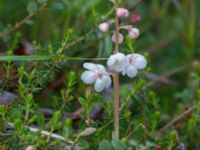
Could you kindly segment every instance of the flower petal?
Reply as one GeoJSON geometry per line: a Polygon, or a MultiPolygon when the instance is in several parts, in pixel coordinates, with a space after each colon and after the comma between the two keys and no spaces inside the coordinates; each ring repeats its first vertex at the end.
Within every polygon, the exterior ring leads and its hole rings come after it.
{"type": "Polygon", "coordinates": [[[117,8],[117,16],[120,17],[127,17],[129,14],[128,10],[124,8],[117,8]]]}
{"type": "Polygon", "coordinates": [[[94,83],[94,82],[96,78],[96,76],[94,72],[90,71],[84,71],[81,76],[81,80],[86,84],[90,84],[94,83]]]}
{"type": "Polygon", "coordinates": [[[99,29],[103,32],[107,32],[109,29],[109,25],[106,21],[105,23],[101,23],[99,26],[99,29]]]}
{"type": "Polygon", "coordinates": [[[128,63],[128,58],[122,53],[116,53],[118,54],[111,55],[107,62],[108,67],[112,70],[115,71],[120,72],[125,69],[128,63]]]}
{"type": "Polygon", "coordinates": [[[109,87],[111,86],[112,81],[110,76],[106,75],[104,75],[104,77],[103,75],[101,79],[104,81],[104,87],[108,88],[109,87]]]}
{"type": "Polygon", "coordinates": [[[139,69],[144,69],[146,67],[147,63],[146,59],[144,58],[145,57],[139,54],[135,54],[135,61],[134,65],[139,69]]]}
{"type": "Polygon", "coordinates": [[[136,28],[132,28],[128,30],[128,34],[130,35],[128,35],[131,39],[135,39],[138,38],[139,34],[139,30],[136,28]]]}
{"type": "MultiPolygon", "coordinates": [[[[123,42],[124,38],[122,34],[120,32],[118,35],[118,43],[121,44],[123,42]]],[[[115,32],[112,36],[112,41],[115,42],[117,41],[117,34],[115,32]]]]}
{"type": "Polygon", "coordinates": [[[103,65],[97,64],[97,68],[99,73],[102,74],[107,74],[105,67],[103,65]]]}
{"type": "Polygon", "coordinates": [[[115,55],[111,55],[108,60],[107,63],[108,67],[109,67],[113,66],[116,61],[115,57],[113,56],[115,55]]]}
{"type": "Polygon", "coordinates": [[[94,86],[94,88],[96,92],[100,92],[103,91],[104,87],[105,87],[104,82],[103,80],[99,78],[99,79],[96,80],[94,86]]]}
{"type": "Polygon", "coordinates": [[[122,53],[118,53],[114,56],[116,56],[117,60],[122,61],[124,60],[126,56],[122,53]]]}
{"type": "Polygon", "coordinates": [[[137,74],[137,68],[134,66],[129,66],[127,69],[127,73],[128,77],[130,77],[131,78],[136,76],[137,74]]]}
{"type": "Polygon", "coordinates": [[[84,68],[89,70],[94,71],[97,69],[97,65],[92,63],[84,63],[83,66],[84,68]]]}

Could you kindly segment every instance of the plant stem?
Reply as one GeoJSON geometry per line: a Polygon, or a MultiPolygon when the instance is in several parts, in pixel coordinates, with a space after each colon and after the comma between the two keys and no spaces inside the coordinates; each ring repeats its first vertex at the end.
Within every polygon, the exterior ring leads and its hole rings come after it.
{"type": "MultiPolygon", "coordinates": [[[[115,72],[117,73],[114,73],[114,130],[113,139],[119,139],[119,73],[115,72]]],[[[115,0],[115,25],[116,39],[114,52],[115,54],[118,53],[119,49],[119,19],[117,15],[118,1],[119,0],[115,0]]]]}
{"type": "Polygon", "coordinates": [[[114,53],[118,53],[119,49],[119,19],[117,15],[118,1],[119,0],[115,0],[115,5],[114,3],[115,7],[115,29],[116,37],[115,48],[114,53]]]}
{"type": "Polygon", "coordinates": [[[120,74],[116,73],[114,75],[114,130],[113,139],[118,139],[119,137],[119,75],[120,74]]]}

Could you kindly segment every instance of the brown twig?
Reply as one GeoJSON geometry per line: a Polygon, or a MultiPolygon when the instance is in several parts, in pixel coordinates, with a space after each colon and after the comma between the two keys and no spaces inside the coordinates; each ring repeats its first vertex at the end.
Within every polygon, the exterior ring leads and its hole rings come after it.
{"type": "Polygon", "coordinates": [[[177,83],[173,81],[168,78],[173,75],[183,71],[190,67],[193,63],[189,65],[186,65],[176,68],[165,73],[159,76],[157,75],[148,73],[146,74],[147,76],[148,77],[154,80],[152,81],[150,81],[148,85],[151,86],[159,82],[165,83],[167,84],[171,83],[173,84],[177,83]]]}
{"type": "Polygon", "coordinates": [[[130,10],[134,10],[141,4],[143,0],[140,0],[136,1],[134,5],[130,8],[130,10]]]}
{"type": "Polygon", "coordinates": [[[145,73],[145,74],[149,80],[151,80],[148,85],[150,86],[154,85],[159,82],[160,83],[164,84],[177,85],[177,82],[173,80],[169,79],[169,77],[165,77],[161,75],[161,76],[158,75],[154,73],[146,72],[145,73]]]}
{"type": "Polygon", "coordinates": [[[148,52],[151,54],[153,54],[159,50],[169,45],[172,41],[171,39],[164,39],[154,45],[152,45],[149,49],[148,47],[148,52]]]}
{"type": "MultiPolygon", "coordinates": [[[[41,5],[37,10],[38,11],[36,11],[32,13],[31,13],[27,16],[17,23],[16,23],[15,27],[8,31],[6,34],[11,35],[12,34],[23,25],[34,16],[39,12],[44,9],[47,5],[47,3],[45,3],[41,5]]],[[[0,32],[0,39],[3,37],[4,33],[0,32]]]]}
{"type": "Polygon", "coordinates": [[[154,134],[157,135],[158,135],[167,129],[180,120],[184,117],[191,113],[196,107],[196,105],[194,105],[192,106],[179,115],[174,118],[170,121],[163,127],[158,131],[154,134]]]}

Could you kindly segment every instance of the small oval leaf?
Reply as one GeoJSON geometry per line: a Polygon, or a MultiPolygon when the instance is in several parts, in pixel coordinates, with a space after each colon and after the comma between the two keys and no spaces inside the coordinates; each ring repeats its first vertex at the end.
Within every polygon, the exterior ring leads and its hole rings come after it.
{"type": "Polygon", "coordinates": [[[96,128],[90,127],[87,128],[79,134],[81,135],[79,136],[87,136],[93,134],[96,130],[96,128]]]}

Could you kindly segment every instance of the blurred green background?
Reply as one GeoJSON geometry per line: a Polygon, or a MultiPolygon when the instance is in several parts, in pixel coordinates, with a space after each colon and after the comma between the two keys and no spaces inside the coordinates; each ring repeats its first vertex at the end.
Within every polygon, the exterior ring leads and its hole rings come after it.
{"type": "MultiPolygon", "coordinates": [[[[160,99],[161,111],[166,114],[167,120],[176,113],[181,112],[192,104],[195,98],[195,92],[199,87],[199,80],[200,42],[200,0],[121,0],[120,5],[129,9],[131,13],[137,12],[143,19],[139,22],[132,25],[140,29],[141,35],[133,44],[133,51],[145,54],[148,59],[149,72],[148,76],[151,88],[155,90],[160,99]]],[[[0,40],[0,51],[1,55],[6,55],[7,51],[12,48],[15,40],[20,43],[24,40],[30,43],[39,43],[43,48],[34,50],[35,53],[40,53],[48,55],[46,48],[51,43],[55,49],[56,49],[66,33],[70,29],[70,42],[72,43],[80,39],[80,42],[76,42],[69,47],[64,51],[67,56],[80,57],[107,57],[113,52],[113,45],[111,39],[112,32],[103,34],[98,31],[98,24],[105,21],[109,18],[113,18],[113,4],[108,0],[19,0],[0,0],[0,33],[5,33],[10,30],[19,22],[24,18],[37,10],[44,2],[48,3],[46,7],[36,14],[18,29],[10,35],[4,34],[0,40]]],[[[73,70],[80,73],[82,62],[69,62],[63,65],[65,70],[73,70]]],[[[126,42],[120,46],[120,50],[126,53],[129,50],[126,42]]],[[[129,20],[124,22],[130,24],[129,20]]],[[[123,83],[126,83],[126,78],[123,83]]]]}

